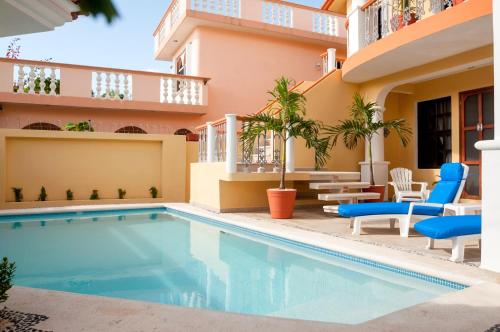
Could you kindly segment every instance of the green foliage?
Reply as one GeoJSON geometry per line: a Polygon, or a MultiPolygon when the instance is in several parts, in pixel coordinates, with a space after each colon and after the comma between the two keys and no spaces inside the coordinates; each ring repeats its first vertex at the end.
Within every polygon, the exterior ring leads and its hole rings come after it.
{"type": "Polygon", "coordinates": [[[80,121],[82,122],[74,123],[67,123],[65,126],[65,130],[69,131],[88,132],[94,132],[94,130],[91,125],[90,122],[91,121],[80,121]]]}
{"type": "Polygon", "coordinates": [[[92,190],[92,192],[90,196],[90,200],[99,200],[99,195],[98,190],[94,190],[96,189],[92,190]]]}
{"type": "Polygon", "coordinates": [[[68,200],[72,200],[74,199],[74,195],[72,191],[70,190],[72,189],[67,189],[66,192],[66,199],[68,200]]]}
{"type": "Polygon", "coordinates": [[[282,143],[280,160],[281,164],[281,170],[280,189],[285,189],[286,145],[286,141],[291,138],[304,138],[307,148],[313,148],[315,152],[315,165],[317,169],[324,165],[329,156],[329,138],[321,138],[322,123],[314,120],[304,118],[305,113],[305,103],[306,99],[302,93],[290,90],[292,81],[284,76],[275,81],[276,84],[273,90],[268,92],[272,98],[272,105],[268,111],[258,114],[249,116],[244,125],[242,134],[240,138],[244,147],[244,154],[253,150],[254,144],[259,137],[269,131],[272,131],[280,137],[282,143]]]}
{"type": "Polygon", "coordinates": [[[118,195],[119,199],[124,199],[126,195],[126,190],[121,188],[119,188],[118,191],[118,195]]]}
{"type": "Polygon", "coordinates": [[[156,187],[152,186],[149,190],[152,198],[155,198],[153,199],[157,198],[158,194],[158,189],[156,187]]]}
{"type": "Polygon", "coordinates": [[[111,23],[115,18],[119,17],[119,13],[114,5],[112,0],[79,0],[79,7],[83,13],[87,13],[95,17],[102,14],[106,19],[108,23],[111,23]]]}
{"type": "Polygon", "coordinates": [[[382,131],[385,138],[393,131],[397,134],[403,146],[407,146],[411,138],[412,131],[405,120],[401,119],[386,121],[380,121],[379,117],[381,110],[375,103],[371,102],[365,103],[364,99],[359,93],[355,93],[353,97],[353,102],[350,109],[350,119],[340,121],[338,125],[327,127],[325,132],[331,135],[332,145],[336,145],[340,137],[342,137],[343,143],[348,149],[355,149],[362,140],[368,142],[370,169],[370,180],[372,185],[375,184],[374,180],[372,156],[372,140],[375,135],[379,135],[382,131]]]}
{"type": "Polygon", "coordinates": [[[12,286],[12,279],[14,275],[16,269],[15,262],[9,263],[7,257],[3,257],[2,261],[0,264],[0,303],[5,302],[8,298],[7,292],[12,286]]]}
{"type": "Polygon", "coordinates": [[[23,189],[19,187],[12,187],[13,192],[15,196],[15,201],[17,202],[21,202],[23,199],[23,195],[22,191],[23,189]]]}
{"type": "Polygon", "coordinates": [[[46,201],[48,195],[47,194],[46,190],[44,186],[42,186],[40,192],[38,199],[40,201],[46,201]]]}

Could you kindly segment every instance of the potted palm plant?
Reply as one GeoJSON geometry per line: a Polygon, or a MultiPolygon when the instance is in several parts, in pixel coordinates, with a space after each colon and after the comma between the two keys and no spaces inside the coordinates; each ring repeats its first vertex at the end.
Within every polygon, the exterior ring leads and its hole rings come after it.
{"type": "Polygon", "coordinates": [[[389,136],[392,130],[397,134],[403,146],[406,146],[410,140],[412,131],[404,119],[400,119],[385,121],[378,121],[381,110],[375,103],[371,102],[365,103],[364,99],[359,93],[355,93],[353,97],[353,101],[350,109],[351,115],[350,119],[341,121],[338,125],[325,128],[325,131],[332,137],[332,145],[336,145],[341,135],[344,145],[351,150],[357,147],[360,141],[364,141],[368,144],[370,177],[370,188],[368,191],[380,193],[381,201],[384,199],[385,185],[375,185],[372,152],[372,140],[375,135],[379,135],[382,130],[384,137],[389,136]]]}
{"type": "Polygon", "coordinates": [[[289,139],[298,138],[303,138],[307,148],[313,148],[315,152],[315,164],[316,168],[323,166],[328,158],[329,137],[321,138],[322,124],[317,121],[304,118],[305,112],[305,98],[301,93],[291,90],[292,81],[284,76],[275,81],[276,85],[273,90],[268,92],[272,98],[272,106],[265,112],[249,116],[245,121],[240,139],[246,151],[253,151],[254,144],[258,138],[268,132],[272,132],[279,137],[280,147],[280,181],[279,188],[272,188],[267,190],[268,201],[270,208],[271,217],[275,219],[292,219],[295,203],[296,189],[285,187],[286,163],[286,144],[289,139]]]}

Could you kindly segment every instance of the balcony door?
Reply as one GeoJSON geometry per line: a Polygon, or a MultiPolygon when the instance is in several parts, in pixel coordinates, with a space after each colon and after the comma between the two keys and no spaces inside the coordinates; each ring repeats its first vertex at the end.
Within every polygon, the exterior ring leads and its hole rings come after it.
{"type": "Polygon", "coordinates": [[[473,146],[477,141],[494,139],[494,91],[493,87],[487,88],[464,92],[460,93],[460,126],[461,130],[460,141],[460,158],[461,162],[469,166],[469,174],[464,191],[464,198],[481,199],[481,153],[473,146]]]}

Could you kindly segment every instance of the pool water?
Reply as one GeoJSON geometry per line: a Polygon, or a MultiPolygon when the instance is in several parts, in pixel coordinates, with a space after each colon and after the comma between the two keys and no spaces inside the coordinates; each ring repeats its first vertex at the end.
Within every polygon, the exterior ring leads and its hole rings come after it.
{"type": "Polygon", "coordinates": [[[343,258],[303,248],[281,241],[238,232],[208,223],[200,218],[179,214],[170,209],[119,211],[74,213],[0,217],[0,254],[16,262],[17,272],[14,281],[16,285],[55,290],[231,312],[350,324],[357,324],[431,299],[456,289],[343,258]]]}

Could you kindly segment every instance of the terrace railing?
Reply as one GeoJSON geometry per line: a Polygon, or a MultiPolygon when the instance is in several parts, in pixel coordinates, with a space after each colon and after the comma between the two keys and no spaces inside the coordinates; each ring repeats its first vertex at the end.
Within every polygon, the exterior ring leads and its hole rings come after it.
{"type": "Polygon", "coordinates": [[[172,104],[199,105],[207,105],[207,78],[130,70],[95,67],[48,62],[0,58],[0,92],[46,96],[64,96],[111,100],[130,101],[141,101],[172,104]]]}
{"type": "Polygon", "coordinates": [[[400,0],[370,0],[361,8],[364,13],[364,46],[368,45],[420,20],[433,15],[453,6],[453,0],[408,0],[404,1],[400,0]]]}
{"type": "Polygon", "coordinates": [[[322,70],[323,76],[324,76],[335,70],[340,69],[342,68],[344,61],[344,59],[336,57],[336,50],[333,48],[331,48],[322,54],[321,53],[322,65],[322,70]]]}
{"type": "Polygon", "coordinates": [[[346,20],[344,15],[335,14],[331,12],[313,8],[275,0],[174,0],[162,19],[154,33],[155,41],[155,49],[158,51],[165,39],[172,34],[185,16],[190,12],[206,13],[234,18],[239,18],[249,21],[258,22],[281,27],[288,29],[295,29],[327,36],[332,36],[344,38],[347,36],[345,24],[346,20]]]}

